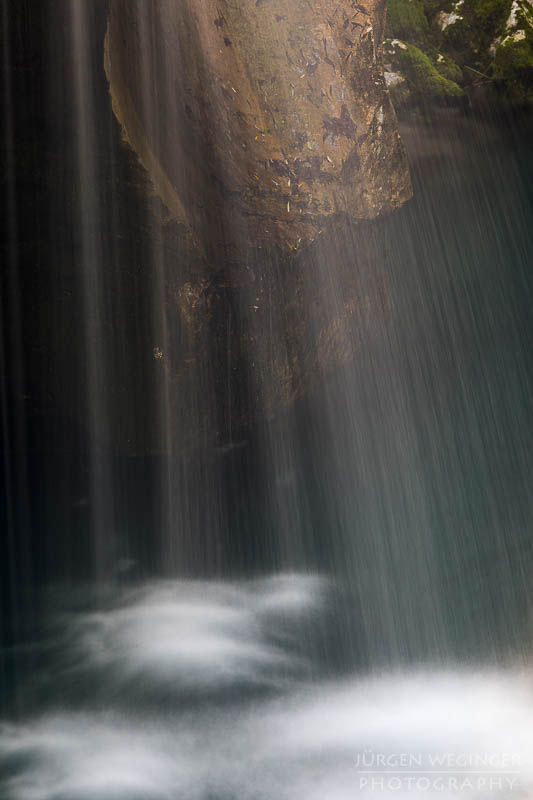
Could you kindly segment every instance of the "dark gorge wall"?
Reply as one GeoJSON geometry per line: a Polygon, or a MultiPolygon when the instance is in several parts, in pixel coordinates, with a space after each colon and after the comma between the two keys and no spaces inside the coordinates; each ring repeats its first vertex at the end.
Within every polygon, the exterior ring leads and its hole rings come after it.
{"type": "Polygon", "coordinates": [[[384,8],[367,4],[244,4],[240,16],[234,4],[161,3],[58,0],[43,4],[14,0],[3,5],[5,85],[4,102],[2,251],[3,481],[8,490],[1,514],[7,536],[2,557],[6,591],[75,572],[92,574],[98,564],[119,563],[121,554],[133,552],[148,570],[175,563],[164,532],[179,527],[182,537],[208,542],[213,562],[237,545],[213,539],[225,521],[235,540],[241,510],[229,483],[241,480],[261,507],[261,464],[270,458],[267,447],[255,447],[265,425],[307,393],[335,365],[358,356],[357,331],[371,331],[391,310],[387,282],[375,253],[373,219],[394,210],[411,195],[406,161],[381,73],[381,42],[384,8]],[[239,477],[225,469],[239,452],[239,477]]]}
{"type": "Polygon", "coordinates": [[[93,219],[94,268],[100,270],[102,301],[91,339],[106,356],[100,394],[112,417],[105,430],[94,436],[88,425],[89,393],[87,323],[89,312],[85,303],[82,224],[81,186],[78,143],[81,130],[76,111],[78,90],[75,83],[72,6],[71,2],[37,3],[6,0],[2,9],[4,86],[3,101],[1,252],[2,374],[2,496],[0,503],[2,527],[2,589],[8,594],[14,587],[21,592],[35,580],[66,575],[75,563],[80,572],[91,571],[91,542],[90,453],[96,447],[111,459],[128,463],[118,478],[104,476],[110,491],[116,491],[119,507],[133,502],[141,486],[146,502],[129,508],[141,527],[149,504],[154,476],[147,461],[157,440],[154,392],[147,390],[157,379],[152,351],[154,316],[150,299],[153,282],[149,267],[149,232],[147,221],[149,200],[144,192],[136,191],[137,158],[120,142],[120,129],[112,113],[103,61],[108,2],[85,3],[88,63],[92,76],[86,87],[92,115],[84,131],[91,131],[94,198],[99,217],[93,219]]]}

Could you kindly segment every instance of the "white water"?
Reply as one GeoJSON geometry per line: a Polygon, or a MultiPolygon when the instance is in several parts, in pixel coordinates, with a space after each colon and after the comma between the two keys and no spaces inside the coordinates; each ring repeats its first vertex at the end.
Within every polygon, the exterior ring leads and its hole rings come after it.
{"type": "Polygon", "coordinates": [[[32,720],[4,726],[0,738],[1,762],[5,779],[1,796],[13,800],[131,800],[233,798],[246,800],[347,800],[351,798],[431,796],[461,800],[480,797],[530,797],[533,792],[533,680],[518,669],[454,670],[431,669],[360,676],[327,677],[312,662],[310,642],[332,598],[328,584],[316,576],[292,576],[243,583],[171,582],[150,584],[128,593],[105,610],[78,613],[57,619],[62,660],[54,662],[52,679],[58,700],[32,720]],[[91,689],[85,711],[82,686],[88,678],[91,689]],[[105,710],[95,710],[100,691],[105,710]]]}

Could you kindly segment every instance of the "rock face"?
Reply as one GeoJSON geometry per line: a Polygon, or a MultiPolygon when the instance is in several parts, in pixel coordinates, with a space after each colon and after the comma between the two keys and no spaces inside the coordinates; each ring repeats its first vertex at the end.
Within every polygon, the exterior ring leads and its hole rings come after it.
{"type": "Polygon", "coordinates": [[[407,162],[381,68],[385,10],[383,0],[290,0],[136,0],[111,0],[105,46],[105,65],[114,109],[123,137],[137,155],[147,180],[133,175],[132,182],[142,191],[152,184],[155,221],[148,224],[157,254],[154,280],[162,285],[166,314],[164,338],[150,343],[156,372],[165,382],[170,418],[178,430],[215,429],[231,439],[241,421],[276,411],[303,394],[319,373],[354,356],[353,333],[388,308],[387,290],[365,245],[373,235],[359,227],[400,207],[412,195],[407,162]],[[182,404],[202,417],[183,423],[173,404],[185,396],[199,398],[182,404]],[[204,410],[209,395],[216,399],[204,410]],[[362,230],[359,243],[353,230],[362,230]]]}
{"type": "Polygon", "coordinates": [[[399,207],[411,194],[405,156],[383,76],[382,43],[385,14],[384,1],[278,0],[161,0],[157,3],[112,0],[107,34],[106,67],[114,108],[127,139],[139,156],[165,205],[209,254],[223,246],[226,254],[242,256],[251,242],[264,248],[275,243],[290,249],[315,238],[330,216],[343,213],[355,219],[371,219],[399,207]]]}

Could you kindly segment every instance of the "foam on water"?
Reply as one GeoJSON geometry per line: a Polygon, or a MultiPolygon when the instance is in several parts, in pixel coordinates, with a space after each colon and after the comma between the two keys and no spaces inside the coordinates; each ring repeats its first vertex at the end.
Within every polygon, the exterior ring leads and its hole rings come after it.
{"type": "Polygon", "coordinates": [[[72,616],[65,646],[75,667],[67,673],[62,665],[56,672],[59,699],[66,680],[76,683],[82,666],[99,681],[124,690],[128,702],[117,703],[109,691],[104,711],[76,709],[61,700],[37,717],[4,725],[0,735],[0,754],[3,779],[2,796],[9,800],[137,800],[237,798],[244,800],[346,800],[350,798],[431,796],[461,800],[482,797],[530,797],[533,790],[533,680],[524,670],[423,670],[362,676],[308,678],[297,632],[304,619],[318,626],[327,584],[311,575],[242,583],[156,583],[131,592],[107,610],[72,616]],[[161,686],[164,696],[172,683],[193,701],[172,703],[165,711],[136,702],[146,682],[161,686]],[[251,680],[277,690],[273,693],[235,691],[225,702],[199,702],[203,692],[223,698],[228,685],[244,690],[251,680]]]}
{"type": "Polygon", "coordinates": [[[69,673],[98,672],[108,683],[111,679],[115,691],[122,687],[164,686],[166,691],[218,690],[232,685],[278,683],[304,664],[291,645],[291,636],[304,617],[318,611],[327,584],[315,576],[287,576],[236,584],[194,581],[158,582],[127,593],[113,607],[81,614],[68,615],[65,651],[69,664],[69,673]]]}
{"type": "Polygon", "coordinates": [[[477,797],[530,797],[533,786],[533,687],[530,680],[519,673],[412,673],[350,682],[340,686],[318,685],[297,688],[283,698],[220,710],[170,714],[159,718],[120,714],[52,714],[17,727],[4,728],[1,741],[4,766],[10,771],[3,796],[19,800],[100,800],[104,798],[190,798],[229,797],[297,800],[301,798],[341,800],[356,797],[408,797],[415,793],[464,800],[477,797]],[[421,781],[420,785],[408,784],[408,779],[421,781]],[[379,759],[388,758],[385,769],[379,759]]]}

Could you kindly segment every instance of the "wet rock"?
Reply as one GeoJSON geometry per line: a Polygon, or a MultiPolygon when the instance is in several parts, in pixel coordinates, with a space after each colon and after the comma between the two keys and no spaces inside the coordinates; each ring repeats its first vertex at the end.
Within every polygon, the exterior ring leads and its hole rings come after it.
{"type": "Polygon", "coordinates": [[[276,0],[270,2],[210,0],[200,5],[191,1],[132,4],[126,0],[113,0],[110,9],[105,62],[115,114],[122,124],[124,136],[137,153],[163,202],[210,258],[220,250],[241,259],[251,243],[262,248],[277,244],[290,249],[315,238],[329,218],[343,213],[354,219],[371,219],[400,207],[411,194],[406,160],[383,75],[382,44],[385,9],[381,0],[366,3],[298,0],[289,4],[276,0]]]}
{"type": "Polygon", "coordinates": [[[148,180],[153,195],[147,209],[161,282],[165,296],[166,336],[150,343],[154,374],[154,395],[169,396],[170,441],[178,430],[217,429],[222,439],[234,440],[238,426],[258,415],[274,413],[304,393],[323,372],[354,356],[354,331],[388,309],[387,290],[369,253],[354,241],[351,225],[362,226],[400,207],[412,195],[408,167],[383,72],[382,49],[385,12],[383,0],[334,2],[227,0],[162,0],[158,3],[111,0],[105,46],[105,65],[114,112],[121,125],[123,139],[136,154],[146,182],[136,173],[132,181],[142,193],[148,180]]]}

